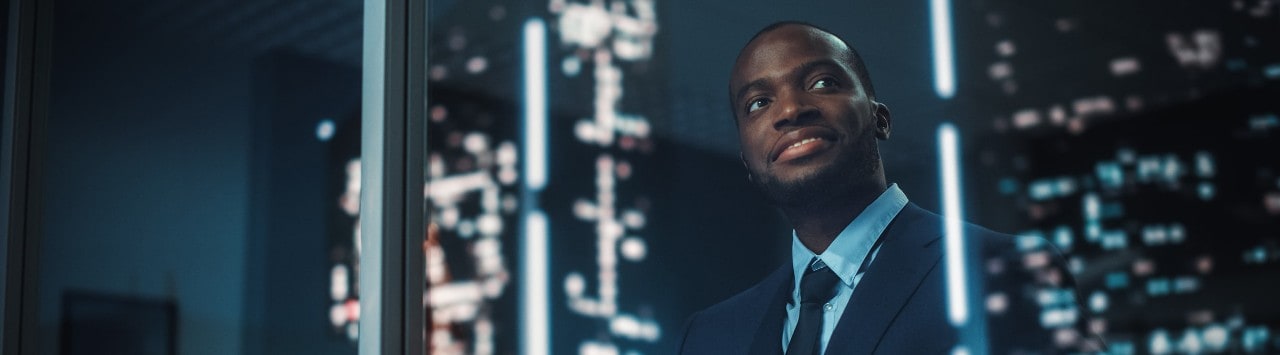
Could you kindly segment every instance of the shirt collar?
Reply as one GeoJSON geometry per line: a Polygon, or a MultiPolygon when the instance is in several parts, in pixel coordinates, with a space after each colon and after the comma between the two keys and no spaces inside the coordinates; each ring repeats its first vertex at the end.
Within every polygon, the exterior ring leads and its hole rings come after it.
{"type": "Polygon", "coordinates": [[[805,271],[815,257],[832,269],[846,286],[852,287],[854,278],[867,257],[876,240],[909,201],[896,183],[890,186],[839,233],[833,242],[822,255],[816,255],[802,244],[793,230],[792,255],[792,262],[795,284],[793,288],[794,292],[799,292],[799,283],[805,271]]]}

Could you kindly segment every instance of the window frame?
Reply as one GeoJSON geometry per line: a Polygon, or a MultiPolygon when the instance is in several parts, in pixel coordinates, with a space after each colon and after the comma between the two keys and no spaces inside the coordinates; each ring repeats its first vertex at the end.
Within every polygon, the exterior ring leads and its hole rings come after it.
{"type": "Polygon", "coordinates": [[[4,189],[0,196],[5,203],[0,222],[5,232],[4,243],[0,250],[4,255],[3,326],[0,348],[5,355],[37,353],[39,327],[37,318],[38,304],[37,284],[41,230],[43,158],[46,141],[45,129],[48,115],[49,75],[52,40],[51,22],[54,0],[15,0],[9,2],[6,36],[3,127],[0,131],[0,185],[4,189]]]}
{"type": "Polygon", "coordinates": [[[424,331],[424,254],[426,202],[424,197],[426,144],[426,76],[427,0],[365,0],[362,106],[361,257],[360,283],[361,309],[359,354],[364,355],[387,354],[422,354],[425,346],[424,331]]]}

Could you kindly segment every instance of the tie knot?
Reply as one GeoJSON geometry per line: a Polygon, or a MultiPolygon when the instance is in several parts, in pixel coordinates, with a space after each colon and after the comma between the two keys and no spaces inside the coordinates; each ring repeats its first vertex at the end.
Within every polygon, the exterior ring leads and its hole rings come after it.
{"type": "Polygon", "coordinates": [[[808,270],[803,276],[801,280],[801,303],[824,303],[828,301],[835,295],[836,287],[840,281],[837,275],[828,267],[824,266],[817,270],[808,270]]]}

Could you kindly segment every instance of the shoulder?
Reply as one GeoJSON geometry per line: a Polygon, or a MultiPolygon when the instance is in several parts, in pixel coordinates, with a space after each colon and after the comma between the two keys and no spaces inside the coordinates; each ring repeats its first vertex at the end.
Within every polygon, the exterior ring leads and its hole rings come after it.
{"type": "MultiPolygon", "coordinates": [[[[970,245],[978,246],[983,258],[1000,258],[1008,260],[1017,260],[1030,253],[1043,252],[1061,259],[1061,252],[1044,238],[1031,236],[1017,236],[992,230],[977,224],[964,221],[961,225],[964,238],[969,241],[970,245]]],[[[928,226],[924,228],[913,228],[942,236],[944,232],[945,217],[920,207],[910,202],[900,213],[895,223],[903,223],[916,226],[928,226]]]]}
{"type": "Polygon", "coordinates": [[[783,308],[774,306],[780,295],[784,295],[790,288],[788,284],[792,278],[788,265],[784,265],[778,268],[763,280],[749,288],[725,300],[693,314],[686,319],[678,353],[694,354],[722,352],[731,349],[745,350],[754,340],[754,336],[761,325],[776,316],[779,322],[784,314],[771,314],[783,308]]]}
{"type": "MultiPolygon", "coordinates": [[[[919,234],[929,237],[923,240],[939,242],[945,231],[945,217],[939,214],[921,207],[913,203],[909,203],[898,213],[888,230],[902,233],[919,234]]],[[[1007,254],[1011,255],[1016,252],[1018,237],[1005,233],[994,231],[973,223],[963,222],[961,225],[964,238],[981,246],[984,255],[1007,254]]]]}
{"type": "Polygon", "coordinates": [[[775,270],[764,279],[751,287],[705,309],[698,312],[691,318],[691,322],[712,323],[737,320],[745,317],[758,316],[759,309],[771,302],[774,297],[780,292],[785,292],[783,288],[789,289],[788,282],[792,279],[786,264],[775,270]]]}
{"type": "MultiPolygon", "coordinates": [[[[974,286],[980,287],[986,308],[987,323],[992,333],[1009,335],[992,339],[993,353],[1021,352],[1037,353],[1094,352],[1105,347],[1100,337],[1089,327],[1093,318],[1088,309],[1084,307],[1067,259],[1057,245],[1042,237],[1002,233],[971,223],[962,223],[963,237],[977,256],[974,273],[979,276],[974,286]]],[[[937,230],[941,236],[945,217],[909,204],[898,217],[911,224],[927,226],[922,231],[937,230]]]]}

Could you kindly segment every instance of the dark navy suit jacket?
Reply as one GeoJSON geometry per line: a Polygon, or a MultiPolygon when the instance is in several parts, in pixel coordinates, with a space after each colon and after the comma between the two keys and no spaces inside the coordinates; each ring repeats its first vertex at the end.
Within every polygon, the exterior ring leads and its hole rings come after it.
{"type": "MultiPolygon", "coordinates": [[[[856,288],[828,343],[826,354],[947,354],[956,343],[957,333],[947,320],[945,281],[942,263],[942,218],[909,202],[886,230],[880,252],[856,288]]],[[[789,262],[773,272],[758,284],[720,303],[694,314],[687,320],[678,351],[682,354],[728,354],[777,355],[783,353],[781,339],[786,306],[794,283],[791,269],[789,262]]],[[[989,321],[988,338],[993,340],[992,353],[1006,353],[1013,350],[1046,353],[1054,352],[1050,332],[1039,329],[1038,313],[1024,296],[1037,279],[1045,280],[1045,269],[1039,269],[1034,273],[1008,272],[992,285],[1014,289],[1007,299],[1010,311],[989,321]]],[[[1009,259],[1011,271],[1017,269],[1021,254],[1014,245],[1014,237],[966,224],[965,236],[972,240],[982,240],[983,255],[1009,259]]],[[[1057,253],[1050,253],[1050,267],[1058,267],[1057,281],[1065,282],[1069,288],[1075,286],[1057,253]]]]}

